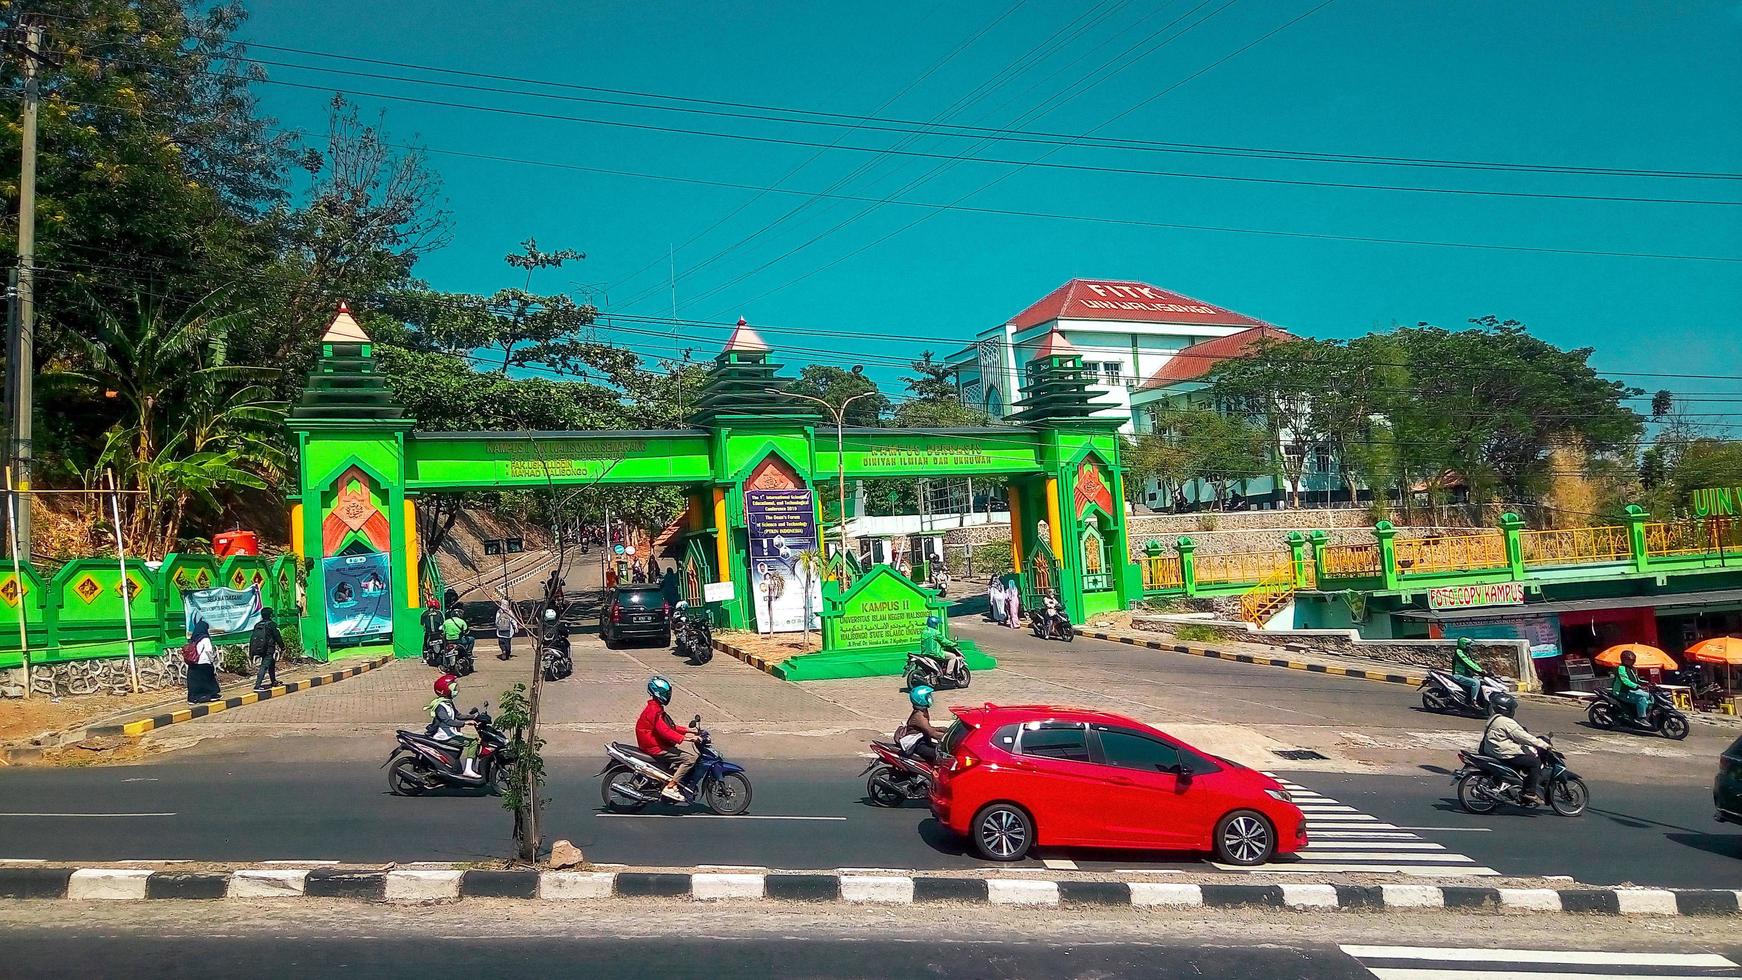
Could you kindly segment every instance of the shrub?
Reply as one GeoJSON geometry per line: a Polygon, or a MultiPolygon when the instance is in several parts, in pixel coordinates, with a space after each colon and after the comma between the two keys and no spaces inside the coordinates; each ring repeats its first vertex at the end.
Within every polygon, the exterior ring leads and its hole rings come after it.
{"type": "Polygon", "coordinates": [[[985,574],[994,574],[1011,569],[1012,555],[1011,542],[1007,540],[997,540],[975,546],[972,563],[972,571],[985,574]]]}
{"type": "Polygon", "coordinates": [[[1222,639],[1221,635],[1216,629],[1206,626],[1191,624],[1176,626],[1173,630],[1174,637],[1183,642],[1212,642],[1222,639]]]}

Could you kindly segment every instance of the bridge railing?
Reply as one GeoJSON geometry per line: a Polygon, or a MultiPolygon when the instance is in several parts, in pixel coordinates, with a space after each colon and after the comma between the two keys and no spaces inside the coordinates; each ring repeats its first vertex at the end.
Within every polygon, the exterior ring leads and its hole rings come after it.
{"type": "Polygon", "coordinates": [[[1572,565],[1624,561],[1632,557],[1629,528],[1619,525],[1604,525],[1584,528],[1529,530],[1519,532],[1522,563],[1527,567],[1572,565]]]}
{"type": "Polygon", "coordinates": [[[1394,540],[1395,564],[1399,575],[1449,572],[1504,567],[1508,564],[1504,536],[1500,533],[1481,533],[1394,540]]]}

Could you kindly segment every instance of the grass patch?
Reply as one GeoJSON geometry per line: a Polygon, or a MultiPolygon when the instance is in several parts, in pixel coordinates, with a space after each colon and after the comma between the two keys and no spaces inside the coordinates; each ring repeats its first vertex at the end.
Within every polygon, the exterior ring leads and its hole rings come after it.
{"type": "Polygon", "coordinates": [[[1185,642],[1214,642],[1223,638],[1220,632],[1214,628],[1206,626],[1193,624],[1188,624],[1174,627],[1172,631],[1176,639],[1185,642]]]}

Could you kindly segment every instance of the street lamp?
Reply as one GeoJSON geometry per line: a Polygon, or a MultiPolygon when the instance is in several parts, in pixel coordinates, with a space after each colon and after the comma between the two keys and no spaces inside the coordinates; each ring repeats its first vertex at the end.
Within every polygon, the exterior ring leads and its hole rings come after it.
{"type": "Polygon", "coordinates": [[[842,561],[846,561],[848,550],[847,520],[845,508],[844,447],[844,414],[854,400],[879,393],[874,388],[846,398],[838,408],[821,398],[773,388],[765,388],[765,392],[778,396],[798,398],[819,404],[835,419],[837,434],[837,465],[840,532],[840,546],[842,554],[842,561]]]}

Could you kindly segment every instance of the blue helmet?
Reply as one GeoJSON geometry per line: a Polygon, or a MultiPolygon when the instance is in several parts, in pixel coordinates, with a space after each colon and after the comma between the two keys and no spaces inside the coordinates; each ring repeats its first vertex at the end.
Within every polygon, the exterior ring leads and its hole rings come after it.
{"type": "Polygon", "coordinates": [[[918,685],[909,690],[910,701],[915,708],[929,708],[932,703],[934,691],[932,687],[924,685],[918,685]]]}
{"type": "Polygon", "coordinates": [[[932,628],[936,628],[940,626],[941,622],[939,617],[935,615],[932,615],[927,617],[925,626],[932,628]]]}
{"type": "Polygon", "coordinates": [[[656,675],[647,682],[647,690],[649,695],[663,705],[669,705],[673,692],[672,684],[665,677],[656,675]]]}

